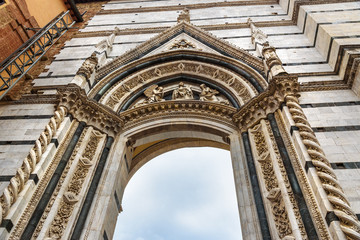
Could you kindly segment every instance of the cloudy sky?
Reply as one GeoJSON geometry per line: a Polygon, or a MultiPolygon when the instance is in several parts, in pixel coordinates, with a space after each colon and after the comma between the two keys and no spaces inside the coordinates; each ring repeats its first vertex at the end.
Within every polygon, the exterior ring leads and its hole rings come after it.
{"type": "Polygon", "coordinates": [[[212,148],[187,148],[168,152],[153,159],[140,169],[130,181],[126,189],[122,203],[124,211],[119,215],[114,237],[115,240],[214,240],[224,239],[229,240],[241,240],[241,234],[230,155],[229,151],[212,148]]]}

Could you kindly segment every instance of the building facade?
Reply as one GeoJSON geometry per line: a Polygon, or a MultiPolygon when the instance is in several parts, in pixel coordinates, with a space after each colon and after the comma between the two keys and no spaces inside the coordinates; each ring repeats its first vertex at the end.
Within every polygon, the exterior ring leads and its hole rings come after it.
{"type": "MultiPolygon", "coordinates": [[[[0,109],[0,192],[1,216],[0,239],[112,239],[118,213],[122,211],[121,202],[126,184],[139,168],[159,154],[183,147],[208,146],[230,150],[242,229],[244,239],[360,239],[360,161],[360,57],[360,3],[356,1],[305,1],[301,0],[233,1],[204,0],[200,2],[173,0],[133,1],[117,0],[104,3],[92,18],[65,42],[52,62],[36,78],[20,82],[2,98],[0,109]]],[[[91,10],[92,2],[77,7],[91,10]]]]}

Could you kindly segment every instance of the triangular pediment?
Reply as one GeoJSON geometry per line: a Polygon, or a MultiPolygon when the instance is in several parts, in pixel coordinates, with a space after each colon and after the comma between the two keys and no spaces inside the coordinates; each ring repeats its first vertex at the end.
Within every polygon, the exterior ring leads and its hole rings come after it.
{"type": "Polygon", "coordinates": [[[250,66],[259,72],[263,72],[263,64],[261,60],[248,52],[233,45],[228,42],[218,38],[210,33],[185,21],[181,21],[181,22],[159,34],[145,42],[135,48],[116,58],[114,60],[103,66],[98,70],[97,79],[101,79],[111,72],[120,67],[133,61],[156,54],[178,50],[201,51],[224,56],[232,58],[242,62],[250,66]]]}

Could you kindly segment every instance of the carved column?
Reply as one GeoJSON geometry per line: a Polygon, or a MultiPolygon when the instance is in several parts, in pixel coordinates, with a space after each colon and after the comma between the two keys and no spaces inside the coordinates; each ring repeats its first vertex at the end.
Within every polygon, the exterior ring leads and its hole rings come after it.
{"type": "Polygon", "coordinates": [[[85,196],[89,188],[90,183],[93,176],[102,151],[106,136],[106,135],[88,126],[83,132],[63,172],[55,190],[34,233],[33,234],[33,238],[45,239],[68,239],[71,235],[78,216],[83,204],[84,204],[85,196]]]}
{"type": "Polygon", "coordinates": [[[249,130],[249,135],[253,154],[261,189],[262,189],[262,196],[269,224],[272,239],[308,239],[292,190],[290,186],[288,177],[285,170],[281,157],[268,122],[262,119],[260,123],[249,130]]]}
{"type": "Polygon", "coordinates": [[[297,96],[291,95],[286,97],[286,105],[288,108],[295,125],[299,130],[299,143],[301,148],[304,148],[306,156],[315,168],[310,168],[309,173],[312,177],[321,198],[323,207],[328,211],[322,214],[327,214],[328,212],[333,210],[340,222],[340,227],[345,236],[340,231],[336,230],[337,226],[336,222],[331,225],[335,228],[334,237],[341,239],[347,238],[348,239],[360,239],[360,223],[350,206],[349,202],[342,189],[333,170],[320,145],[300,105],[297,96]]]}

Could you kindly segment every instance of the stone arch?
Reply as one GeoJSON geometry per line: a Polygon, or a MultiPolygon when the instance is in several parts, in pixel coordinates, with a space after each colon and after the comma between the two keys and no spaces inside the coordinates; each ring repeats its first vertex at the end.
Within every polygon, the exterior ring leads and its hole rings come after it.
{"type": "Polygon", "coordinates": [[[231,95],[242,105],[253,97],[264,91],[268,85],[261,72],[241,62],[231,58],[211,53],[195,51],[177,50],[146,57],[128,64],[117,69],[100,80],[91,91],[89,95],[101,103],[108,106],[117,111],[117,107],[123,103],[123,97],[128,97],[146,86],[153,84],[164,79],[168,79],[174,76],[182,75],[186,75],[206,80],[220,86],[231,95]]]}

